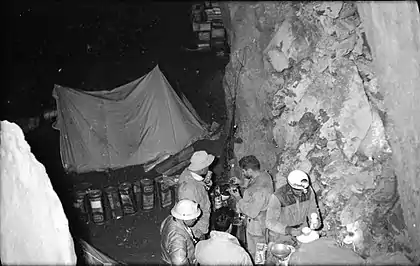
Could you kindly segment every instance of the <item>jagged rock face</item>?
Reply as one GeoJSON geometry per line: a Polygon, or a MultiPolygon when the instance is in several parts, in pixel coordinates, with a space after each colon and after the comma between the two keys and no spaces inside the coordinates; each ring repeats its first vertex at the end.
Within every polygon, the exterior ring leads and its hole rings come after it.
{"type": "Polygon", "coordinates": [[[0,223],[1,263],[16,265],[20,264],[35,265],[76,265],[76,256],[74,251],[73,240],[69,232],[68,223],[61,204],[51,185],[50,181],[43,165],[36,160],[24,138],[23,132],[16,124],[1,120],[0,128],[1,134],[0,144],[1,198],[0,206],[1,210],[0,223]]]}
{"type": "MultiPolygon", "coordinates": [[[[239,74],[237,109],[238,136],[245,140],[240,144],[235,144],[235,153],[238,158],[248,154],[255,154],[275,178],[277,188],[286,183],[286,177],[291,170],[300,169],[307,172],[318,195],[324,216],[323,234],[334,238],[366,257],[378,252],[399,251],[412,255],[407,238],[407,227],[401,227],[394,231],[382,228],[398,228],[390,219],[397,211],[395,207],[398,199],[397,182],[392,161],[393,149],[389,143],[384,124],[387,117],[387,109],[374,67],[371,46],[367,41],[364,27],[354,2],[286,2],[224,3],[224,18],[227,22],[232,54],[230,64],[226,67],[225,85],[226,95],[233,95],[235,75],[239,74]]],[[[227,97],[227,106],[231,105],[233,97],[227,97]]]]}
{"type": "Polygon", "coordinates": [[[358,5],[358,10],[366,29],[366,36],[372,50],[374,61],[374,70],[377,74],[377,79],[371,87],[377,86],[377,90],[371,90],[372,95],[382,94],[388,118],[386,127],[393,152],[393,164],[398,180],[398,191],[401,198],[401,204],[403,212],[403,216],[406,221],[413,249],[413,253],[417,254],[416,262],[420,263],[420,145],[419,139],[420,133],[420,124],[419,120],[420,108],[418,101],[420,97],[420,19],[418,3],[408,1],[394,4],[374,2],[363,5],[358,5]]]}

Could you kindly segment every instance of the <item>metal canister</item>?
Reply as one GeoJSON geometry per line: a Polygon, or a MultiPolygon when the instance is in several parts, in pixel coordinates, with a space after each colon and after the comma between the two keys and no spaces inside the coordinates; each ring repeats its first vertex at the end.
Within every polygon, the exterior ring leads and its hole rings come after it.
{"type": "Polygon", "coordinates": [[[119,219],[123,217],[123,213],[120,200],[120,196],[117,188],[113,186],[109,186],[104,189],[105,195],[109,204],[110,210],[110,218],[113,219],[119,219]]]}
{"type": "Polygon", "coordinates": [[[155,202],[154,201],[154,184],[152,180],[150,179],[142,179],[140,182],[142,190],[142,209],[148,211],[146,210],[150,210],[154,209],[155,202]]]}
{"type": "Polygon", "coordinates": [[[87,192],[83,190],[79,190],[75,192],[75,200],[73,204],[73,206],[77,209],[78,213],[79,219],[84,222],[87,223],[89,222],[89,215],[87,206],[86,202],[86,198],[87,192]]]}
{"type": "Polygon", "coordinates": [[[221,208],[222,206],[223,208],[223,203],[221,195],[219,194],[217,195],[216,193],[214,200],[214,206],[216,210],[221,208]]]}
{"type": "Polygon", "coordinates": [[[89,223],[90,219],[89,214],[89,204],[87,194],[90,189],[91,189],[92,185],[91,183],[84,182],[79,184],[75,187],[74,200],[73,206],[77,209],[78,215],[80,220],[86,223],[89,223]]]}
{"type": "Polygon", "coordinates": [[[264,265],[266,261],[267,244],[263,243],[257,243],[256,246],[255,263],[257,265],[264,265]]]}
{"type": "Polygon", "coordinates": [[[105,220],[104,209],[102,201],[102,191],[97,189],[93,189],[95,190],[90,190],[88,194],[91,208],[91,213],[92,221],[96,224],[100,225],[104,224],[105,220]]]}
{"type": "Polygon", "coordinates": [[[122,207],[124,215],[131,215],[135,213],[136,213],[136,208],[134,200],[134,196],[132,187],[131,183],[127,182],[125,182],[119,185],[119,192],[120,194],[122,207]]]}
{"type": "Polygon", "coordinates": [[[160,204],[161,208],[165,208],[171,206],[172,204],[172,191],[168,185],[163,178],[159,178],[157,181],[157,183],[159,191],[160,204]]]}
{"type": "Polygon", "coordinates": [[[141,208],[141,203],[142,199],[141,198],[141,189],[140,180],[137,180],[133,182],[133,188],[135,200],[135,202],[137,210],[140,210],[141,208]]]}

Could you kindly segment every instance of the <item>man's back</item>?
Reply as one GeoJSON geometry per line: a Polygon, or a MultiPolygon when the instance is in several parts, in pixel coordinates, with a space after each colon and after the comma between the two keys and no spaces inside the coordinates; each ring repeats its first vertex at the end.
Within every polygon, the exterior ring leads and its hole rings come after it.
{"type": "Polygon", "coordinates": [[[251,259],[249,255],[240,245],[237,239],[232,235],[226,232],[212,231],[210,234],[210,239],[201,241],[196,245],[195,254],[197,261],[200,265],[252,265],[251,259]]]}

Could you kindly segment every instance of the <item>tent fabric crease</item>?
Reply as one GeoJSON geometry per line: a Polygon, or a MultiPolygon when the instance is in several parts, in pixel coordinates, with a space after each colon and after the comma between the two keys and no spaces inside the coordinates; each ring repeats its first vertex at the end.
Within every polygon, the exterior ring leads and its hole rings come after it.
{"type": "Polygon", "coordinates": [[[54,86],[53,95],[57,104],[58,115],[54,127],[60,131],[60,150],[63,167],[68,171],[80,173],[94,171],[102,171],[146,163],[166,154],[175,154],[192,143],[208,135],[207,126],[199,117],[184,95],[179,96],[173,89],[157,65],[151,72],[138,79],[109,91],[83,91],[58,85],[54,86]]]}

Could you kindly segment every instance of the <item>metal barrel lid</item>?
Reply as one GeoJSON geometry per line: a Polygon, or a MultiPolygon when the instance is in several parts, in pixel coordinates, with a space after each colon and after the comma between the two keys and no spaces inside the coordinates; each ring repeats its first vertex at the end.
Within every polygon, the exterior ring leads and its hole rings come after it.
{"type": "Polygon", "coordinates": [[[110,186],[105,187],[104,189],[105,193],[109,193],[118,191],[117,187],[113,186],[110,185],[110,186]]]}
{"type": "Polygon", "coordinates": [[[101,195],[102,193],[102,191],[98,189],[93,189],[88,192],[90,197],[96,197],[101,195]]]}
{"type": "Polygon", "coordinates": [[[83,197],[88,193],[84,190],[77,190],[75,193],[76,197],[83,197]]]}
{"type": "Polygon", "coordinates": [[[91,188],[92,186],[92,184],[88,182],[83,182],[77,185],[76,186],[77,189],[80,190],[87,190],[91,188]]]}
{"type": "Polygon", "coordinates": [[[149,185],[153,184],[153,181],[150,179],[147,178],[140,180],[141,184],[145,185],[149,185]]]}
{"type": "Polygon", "coordinates": [[[124,182],[119,185],[119,189],[122,190],[130,189],[131,187],[131,183],[129,182],[124,182]]]}

